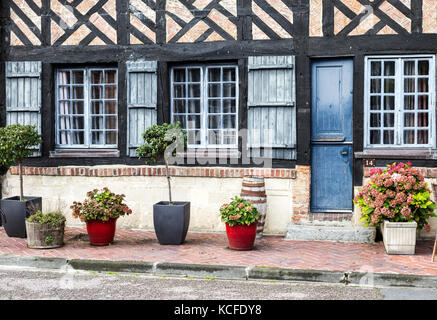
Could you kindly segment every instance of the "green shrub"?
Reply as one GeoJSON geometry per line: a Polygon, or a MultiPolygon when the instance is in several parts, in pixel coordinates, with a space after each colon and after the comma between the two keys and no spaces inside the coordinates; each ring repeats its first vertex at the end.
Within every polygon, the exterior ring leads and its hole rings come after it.
{"type": "Polygon", "coordinates": [[[235,196],[231,203],[222,205],[220,209],[220,216],[222,221],[226,223],[230,226],[239,225],[249,225],[259,220],[259,213],[256,207],[247,200],[235,196]]]}
{"type": "Polygon", "coordinates": [[[28,218],[26,219],[28,222],[42,224],[50,224],[55,225],[60,222],[65,222],[65,218],[60,211],[44,213],[40,210],[38,210],[32,215],[28,218]]]}

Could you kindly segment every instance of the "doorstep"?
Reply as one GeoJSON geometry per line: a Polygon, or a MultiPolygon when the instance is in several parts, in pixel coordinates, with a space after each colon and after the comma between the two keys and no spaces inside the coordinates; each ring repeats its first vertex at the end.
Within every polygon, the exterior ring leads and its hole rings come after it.
{"type": "Polygon", "coordinates": [[[169,275],[248,279],[262,279],[329,282],[359,284],[370,275],[375,285],[399,285],[437,287],[437,262],[431,262],[433,241],[418,241],[415,256],[386,255],[382,242],[370,243],[359,243],[285,240],[283,236],[265,236],[261,239],[256,239],[254,250],[248,251],[235,251],[228,248],[227,239],[225,233],[206,233],[188,232],[185,243],[181,245],[159,245],[153,231],[117,229],[114,244],[104,247],[92,247],[86,239],[86,229],[66,227],[65,244],[62,248],[40,250],[27,248],[26,239],[8,237],[0,227],[0,265],[21,265],[27,267],[63,269],[66,265],[76,269],[86,270],[143,273],[159,275],[169,275]]]}

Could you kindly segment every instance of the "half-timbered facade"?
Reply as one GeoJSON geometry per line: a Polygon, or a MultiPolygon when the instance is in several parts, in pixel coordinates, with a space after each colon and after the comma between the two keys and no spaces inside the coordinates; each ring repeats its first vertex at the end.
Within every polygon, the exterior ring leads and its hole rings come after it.
{"type": "MultiPolygon", "coordinates": [[[[189,149],[183,156],[185,160],[172,168],[176,199],[192,201],[191,230],[222,231],[217,212],[221,205],[240,192],[242,177],[247,174],[265,176],[268,200],[266,233],[286,234],[291,239],[317,238],[367,241],[375,235],[359,225],[359,213],[352,203],[353,194],[367,180],[370,167],[397,161],[410,161],[424,172],[429,182],[437,178],[436,88],[437,2],[432,0],[2,0],[1,7],[0,125],[19,123],[36,125],[45,140],[26,165],[25,187],[29,194],[42,196],[45,209],[61,209],[68,217],[71,201],[82,199],[88,189],[105,186],[124,193],[136,213],[123,222],[126,227],[152,228],[152,204],[166,198],[163,166],[147,166],[136,157],[135,150],[142,141],[141,135],[151,124],[179,121],[187,132],[189,149]]],[[[17,169],[12,167],[3,182],[3,195],[17,193],[17,169]]]]}

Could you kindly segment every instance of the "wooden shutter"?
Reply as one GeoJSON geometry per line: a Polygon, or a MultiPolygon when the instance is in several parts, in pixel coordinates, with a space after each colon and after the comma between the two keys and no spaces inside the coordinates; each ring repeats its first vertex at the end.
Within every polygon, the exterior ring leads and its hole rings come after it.
{"type": "Polygon", "coordinates": [[[127,61],[127,86],[128,94],[127,98],[128,114],[128,136],[128,155],[132,157],[136,157],[136,148],[144,142],[142,135],[147,128],[156,123],[157,119],[157,61],[127,61]]]}
{"type": "Polygon", "coordinates": [[[249,57],[248,62],[248,146],[250,157],[270,157],[269,151],[271,147],[271,157],[274,159],[296,159],[296,142],[295,69],[295,60],[294,56],[261,56],[259,57],[249,57]]]}
{"type": "MultiPolygon", "coordinates": [[[[6,62],[6,124],[34,125],[37,129],[41,134],[41,82],[42,64],[40,61],[18,62],[6,62]]],[[[33,155],[34,156],[41,156],[41,145],[33,155]]]]}

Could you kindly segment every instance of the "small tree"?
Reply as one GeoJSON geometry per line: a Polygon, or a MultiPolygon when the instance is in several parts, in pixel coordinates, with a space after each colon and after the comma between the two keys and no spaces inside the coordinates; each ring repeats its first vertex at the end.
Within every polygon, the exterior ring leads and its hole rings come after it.
{"type": "Polygon", "coordinates": [[[139,158],[146,158],[146,164],[153,164],[162,159],[164,160],[166,171],[166,175],[168,183],[169,199],[170,204],[172,204],[172,199],[170,178],[169,165],[169,158],[172,156],[176,156],[176,152],[185,150],[187,143],[186,133],[181,128],[179,122],[169,124],[165,123],[161,125],[153,125],[146,130],[142,135],[145,142],[135,150],[139,158]]]}
{"type": "Polygon", "coordinates": [[[20,201],[24,201],[23,185],[22,166],[23,161],[28,157],[32,155],[36,150],[31,148],[37,146],[42,142],[42,136],[37,131],[36,126],[26,125],[15,124],[0,128],[0,164],[8,169],[14,162],[19,164],[20,194],[20,201]]]}

